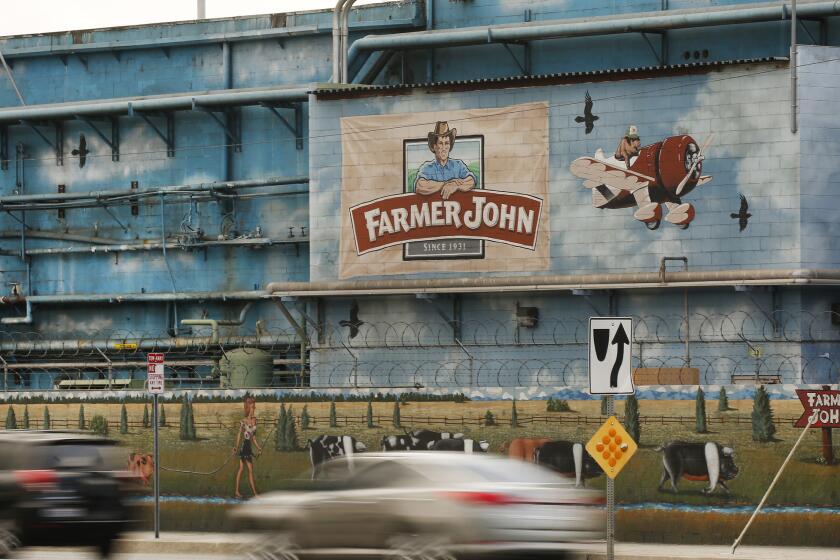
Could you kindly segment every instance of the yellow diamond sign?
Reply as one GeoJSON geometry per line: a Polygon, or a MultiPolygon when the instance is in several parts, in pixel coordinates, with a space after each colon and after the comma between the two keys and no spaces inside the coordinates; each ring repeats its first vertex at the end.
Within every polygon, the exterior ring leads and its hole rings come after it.
{"type": "Polygon", "coordinates": [[[614,479],[634,454],[638,447],[636,443],[630,436],[614,415],[602,425],[586,445],[586,450],[596,461],[601,467],[607,476],[614,479]]]}

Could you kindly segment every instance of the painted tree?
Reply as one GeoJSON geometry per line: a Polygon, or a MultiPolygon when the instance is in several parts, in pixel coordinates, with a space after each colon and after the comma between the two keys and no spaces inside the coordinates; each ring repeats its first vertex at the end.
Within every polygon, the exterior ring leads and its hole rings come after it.
{"type": "Polygon", "coordinates": [[[608,416],[608,404],[607,396],[601,396],[600,410],[601,416],[608,416]]]}
{"type": "Polygon", "coordinates": [[[12,429],[17,429],[17,421],[13,406],[9,406],[7,411],[7,415],[5,423],[5,429],[9,430],[12,429]]]}
{"type": "Polygon", "coordinates": [[[23,429],[30,429],[30,418],[29,416],[28,405],[25,405],[23,419],[23,429]]]}
{"type": "Polygon", "coordinates": [[[719,395],[718,404],[718,411],[724,412],[730,410],[729,404],[728,403],[728,399],[726,391],[724,387],[721,387],[719,395]]]}
{"type": "Polygon", "coordinates": [[[640,443],[641,430],[640,415],[638,400],[634,394],[630,394],[625,401],[625,413],[624,426],[629,434],[637,444],[640,443]]]}
{"type": "Polygon", "coordinates": [[[512,404],[510,424],[511,427],[518,427],[518,414],[516,406],[516,401],[517,400],[513,399],[512,404]]]}
{"type": "Polygon", "coordinates": [[[142,427],[147,428],[151,427],[151,423],[150,418],[148,406],[147,404],[144,404],[144,410],[142,420],[142,427]]]}
{"type": "Polygon", "coordinates": [[[164,404],[163,406],[162,402],[160,405],[159,420],[159,426],[162,427],[166,427],[167,423],[164,404]]]}
{"type": "Polygon", "coordinates": [[[495,417],[491,411],[487,410],[484,417],[484,422],[485,426],[495,426],[497,425],[495,417]]]}
{"type": "Polygon", "coordinates": [[[93,433],[104,437],[108,435],[109,430],[109,426],[107,420],[103,415],[95,414],[92,419],[89,427],[93,433]]]}
{"type": "Polygon", "coordinates": [[[366,417],[367,425],[368,428],[374,428],[373,412],[372,403],[371,401],[368,401],[366,417]]]}
{"type": "Polygon", "coordinates": [[[188,399],[188,420],[189,440],[193,441],[197,440],[197,434],[195,424],[194,411],[192,399],[188,399]]]}
{"type": "Polygon", "coordinates": [[[334,428],[338,426],[337,422],[336,409],[335,400],[331,401],[329,416],[330,427],[334,428]]]}
{"type": "Polygon", "coordinates": [[[400,399],[398,396],[394,404],[393,417],[393,426],[397,428],[401,427],[400,403],[400,399]]]}
{"type": "Polygon", "coordinates": [[[83,430],[87,429],[86,428],[85,413],[83,404],[80,405],[78,420],[78,429],[83,430]]]}
{"type": "Polygon", "coordinates": [[[705,397],[704,393],[700,387],[698,387],[695,406],[695,431],[698,433],[707,433],[707,423],[706,410],[705,397]]]}
{"type": "Polygon", "coordinates": [[[43,429],[47,430],[51,429],[51,419],[48,407],[46,406],[44,407],[43,424],[43,429]]]}
{"type": "Polygon", "coordinates": [[[300,420],[300,426],[302,431],[308,430],[310,426],[311,419],[307,409],[307,405],[304,405],[301,415],[300,420]]]}
{"type": "Polygon", "coordinates": [[[180,415],[179,438],[184,441],[192,441],[196,439],[195,434],[195,426],[192,411],[192,401],[186,396],[184,396],[181,407],[180,415]]]}
{"type": "Polygon", "coordinates": [[[288,416],[284,403],[281,403],[281,405],[277,421],[275,435],[275,450],[281,451],[285,450],[286,444],[286,428],[288,416]]]}
{"type": "Polygon", "coordinates": [[[295,451],[299,449],[299,445],[296,428],[296,419],[292,407],[290,407],[288,413],[285,428],[285,451],[295,451]]]}
{"type": "Polygon", "coordinates": [[[127,410],[124,402],[121,407],[120,418],[120,434],[128,434],[128,423],[127,410]]]}
{"type": "Polygon", "coordinates": [[[752,436],[754,441],[763,442],[768,442],[773,440],[776,429],[773,419],[773,415],[768,394],[763,386],[759,386],[755,393],[753,409],[751,414],[752,424],[752,436]]]}

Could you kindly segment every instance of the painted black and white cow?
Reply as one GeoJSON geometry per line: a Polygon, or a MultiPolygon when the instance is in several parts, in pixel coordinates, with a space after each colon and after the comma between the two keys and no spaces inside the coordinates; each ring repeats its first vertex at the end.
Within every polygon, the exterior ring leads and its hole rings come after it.
{"type": "Polygon", "coordinates": [[[330,435],[321,435],[307,441],[312,468],[312,478],[315,479],[318,473],[320,465],[326,461],[335,457],[344,456],[351,457],[356,453],[367,451],[365,444],[356,440],[353,436],[345,435],[338,436],[330,435]]]}
{"type": "Polygon", "coordinates": [[[734,450],[714,442],[698,443],[681,442],[677,441],[665,444],[655,450],[663,452],[663,462],[664,470],[658,487],[660,491],[668,478],[674,492],[677,492],[676,482],[681,477],[691,481],[708,481],[709,485],[703,489],[703,493],[712,493],[719,484],[728,495],[730,491],[724,482],[735,478],[739,472],[734,459],[734,450]]]}
{"type": "Polygon", "coordinates": [[[475,452],[478,453],[486,453],[490,445],[487,441],[478,441],[467,438],[451,438],[449,439],[442,439],[438,441],[433,445],[432,450],[437,451],[453,451],[462,452],[470,454],[475,452]]]}
{"type": "Polygon", "coordinates": [[[534,462],[552,469],[562,475],[576,478],[576,486],[584,486],[586,479],[602,475],[603,471],[597,463],[585,450],[583,444],[560,440],[556,440],[544,444],[536,448],[534,452],[534,462]]]}
{"type": "Polygon", "coordinates": [[[464,434],[460,433],[444,432],[439,432],[423,429],[419,429],[399,435],[384,436],[381,441],[381,450],[386,451],[417,450],[431,450],[437,441],[450,439],[458,439],[463,438],[464,434]]]}

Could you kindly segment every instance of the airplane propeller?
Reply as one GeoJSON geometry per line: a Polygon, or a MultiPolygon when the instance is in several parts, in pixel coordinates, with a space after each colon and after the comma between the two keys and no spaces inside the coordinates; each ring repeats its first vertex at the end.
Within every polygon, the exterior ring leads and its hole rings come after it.
{"type": "Polygon", "coordinates": [[[714,137],[714,132],[707,137],[707,138],[700,149],[698,155],[692,164],[683,180],[679,183],[676,189],[676,195],[680,196],[686,185],[693,174],[698,164],[705,159],[704,153],[714,137]]]}

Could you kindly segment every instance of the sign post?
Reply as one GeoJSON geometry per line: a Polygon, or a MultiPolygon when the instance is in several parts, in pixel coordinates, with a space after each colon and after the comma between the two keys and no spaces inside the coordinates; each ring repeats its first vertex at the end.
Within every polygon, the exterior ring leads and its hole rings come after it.
{"type": "Polygon", "coordinates": [[[149,353],[147,356],[147,382],[148,392],[152,395],[153,399],[154,469],[154,524],[155,538],[158,539],[160,530],[160,516],[159,503],[160,499],[159,446],[159,429],[158,398],[164,391],[164,370],[165,366],[163,353],[149,353]]]}
{"type": "Polygon", "coordinates": [[[587,451],[601,466],[607,476],[607,560],[614,560],[615,524],[615,491],[614,478],[636,450],[636,444],[615,418],[614,401],[613,394],[634,394],[631,363],[632,353],[632,319],[628,317],[590,317],[589,342],[589,374],[590,394],[606,395],[606,408],[609,418],[586,446],[587,451]]]}
{"type": "Polygon", "coordinates": [[[795,427],[805,427],[809,419],[815,415],[813,427],[820,427],[822,431],[822,446],[823,456],[829,466],[834,463],[831,428],[840,428],[840,390],[831,390],[829,386],[823,386],[822,390],[800,389],[796,391],[804,409],[802,417],[796,422],[795,427]]]}

